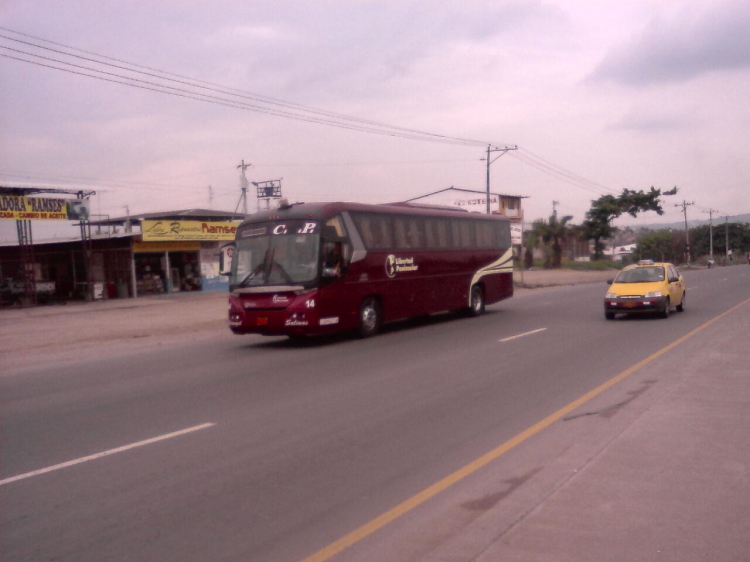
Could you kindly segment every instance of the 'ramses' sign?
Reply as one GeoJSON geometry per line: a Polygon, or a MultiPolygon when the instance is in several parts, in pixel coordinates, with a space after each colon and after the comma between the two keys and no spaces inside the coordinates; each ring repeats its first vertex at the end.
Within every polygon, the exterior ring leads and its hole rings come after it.
{"type": "Polygon", "coordinates": [[[237,227],[241,221],[230,222],[189,221],[176,220],[143,220],[141,223],[142,241],[214,241],[218,240],[229,241],[234,240],[237,227]]]}
{"type": "Polygon", "coordinates": [[[0,219],[33,220],[75,220],[88,219],[87,201],[16,196],[8,196],[2,195],[0,199],[0,219]]]}

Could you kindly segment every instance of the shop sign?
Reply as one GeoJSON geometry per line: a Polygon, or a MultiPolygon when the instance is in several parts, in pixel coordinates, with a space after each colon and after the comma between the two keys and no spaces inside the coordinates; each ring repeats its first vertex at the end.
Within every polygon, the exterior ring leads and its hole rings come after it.
{"type": "Polygon", "coordinates": [[[37,197],[14,196],[0,195],[0,219],[29,220],[89,220],[89,200],[41,198],[37,197]]]}
{"type": "MultiPolygon", "coordinates": [[[[448,191],[419,198],[414,202],[456,207],[471,212],[482,213],[486,213],[487,205],[487,198],[486,194],[476,193],[468,193],[460,191],[448,191]]],[[[491,192],[489,200],[491,211],[500,211],[500,196],[491,192]]]]}
{"type": "Polygon", "coordinates": [[[133,253],[152,253],[175,252],[183,252],[200,251],[200,242],[166,242],[162,243],[154,242],[133,242],[133,253]]]}
{"type": "Polygon", "coordinates": [[[241,221],[224,222],[176,220],[142,220],[141,225],[142,238],[144,242],[151,241],[230,241],[235,239],[236,231],[241,221]]]}
{"type": "Polygon", "coordinates": [[[510,225],[511,235],[511,244],[522,244],[522,225],[518,223],[513,223],[510,225]]]}

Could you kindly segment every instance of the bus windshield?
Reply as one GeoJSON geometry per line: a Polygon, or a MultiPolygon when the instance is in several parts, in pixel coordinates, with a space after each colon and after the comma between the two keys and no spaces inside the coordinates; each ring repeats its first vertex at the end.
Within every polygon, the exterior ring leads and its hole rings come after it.
{"type": "Polygon", "coordinates": [[[292,220],[251,224],[244,227],[238,232],[233,257],[230,284],[235,287],[286,285],[308,285],[318,278],[320,237],[317,222],[292,220]]]}

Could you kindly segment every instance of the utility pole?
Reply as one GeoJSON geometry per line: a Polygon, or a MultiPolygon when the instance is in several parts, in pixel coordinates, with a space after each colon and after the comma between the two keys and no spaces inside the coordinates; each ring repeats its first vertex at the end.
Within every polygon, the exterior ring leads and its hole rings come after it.
{"type": "Polygon", "coordinates": [[[683,212],[684,216],[685,225],[686,247],[686,263],[690,262],[691,255],[690,250],[690,244],[688,227],[687,218],[687,207],[696,203],[694,202],[686,202],[684,199],[681,204],[675,204],[675,207],[682,207],[683,212]]]}
{"type": "MultiPolygon", "coordinates": [[[[240,181],[241,195],[237,207],[239,207],[240,200],[243,204],[243,214],[246,215],[248,214],[247,209],[247,199],[248,181],[245,174],[247,168],[251,167],[251,163],[245,164],[244,158],[237,167],[240,171],[240,181]]],[[[237,209],[236,207],[235,213],[237,209]]]]}
{"type": "Polygon", "coordinates": [[[553,200],[552,204],[553,206],[553,216],[557,217],[556,216],[557,214],[556,207],[556,206],[561,202],[553,200]]]}
{"type": "Polygon", "coordinates": [[[488,145],[487,152],[486,161],[486,213],[491,214],[490,203],[490,165],[499,158],[509,151],[518,149],[518,146],[508,147],[492,147],[492,145],[488,145]],[[491,152],[501,152],[498,156],[491,160],[491,152]]]}
{"type": "Polygon", "coordinates": [[[727,264],[729,261],[730,255],[728,231],[728,215],[725,215],[725,243],[726,259],[725,257],[727,264]]]}
{"type": "Polygon", "coordinates": [[[711,209],[707,210],[709,211],[703,211],[708,213],[710,218],[710,227],[709,231],[710,235],[710,259],[712,262],[714,257],[713,244],[713,230],[712,215],[715,210],[711,209]]]}

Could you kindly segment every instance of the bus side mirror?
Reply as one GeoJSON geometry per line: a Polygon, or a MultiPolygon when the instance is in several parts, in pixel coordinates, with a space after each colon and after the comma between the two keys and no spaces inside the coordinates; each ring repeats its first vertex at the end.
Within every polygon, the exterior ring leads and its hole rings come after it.
{"type": "Polygon", "coordinates": [[[235,247],[235,243],[231,243],[224,246],[220,249],[219,258],[219,275],[230,275],[231,271],[231,267],[232,259],[235,247]]]}

